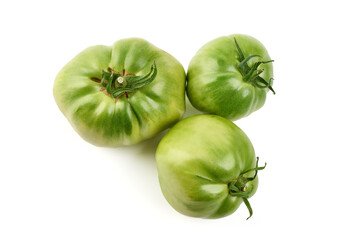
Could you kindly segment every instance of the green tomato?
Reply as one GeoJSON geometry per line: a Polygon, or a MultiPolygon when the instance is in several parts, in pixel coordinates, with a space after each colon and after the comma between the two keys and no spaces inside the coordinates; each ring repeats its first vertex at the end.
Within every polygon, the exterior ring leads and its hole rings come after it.
{"type": "Polygon", "coordinates": [[[246,134],[232,122],[224,118],[214,115],[197,115],[180,120],[160,141],[156,153],[156,160],[159,180],[162,192],[166,199],[174,209],[185,215],[202,218],[219,218],[232,214],[244,201],[252,216],[252,211],[248,199],[256,192],[258,184],[257,171],[265,167],[258,167],[253,146],[246,134]]]}
{"type": "Polygon", "coordinates": [[[272,62],[265,48],[259,41],[252,37],[245,35],[235,34],[218,38],[209,42],[199,49],[195,56],[191,59],[188,69],[187,78],[188,82],[186,91],[190,101],[194,107],[201,111],[222,116],[228,119],[235,120],[246,116],[259,109],[264,105],[266,98],[266,93],[270,90],[275,94],[272,88],[273,72],[272,62]]]}
{"type": "Polygon", "coordinates": [[[115,147],[135,144],[152,137],[177,122],[182,116],[185,111],[185,72],[181,64],[172,56],[143,39],[131,38],[117,41],[111,46],[97,45],[86,49],[71,60],[58,74],[55,80],[53,92],[57,105],[80,136],[94,145],[101,146],[115,147]]]}

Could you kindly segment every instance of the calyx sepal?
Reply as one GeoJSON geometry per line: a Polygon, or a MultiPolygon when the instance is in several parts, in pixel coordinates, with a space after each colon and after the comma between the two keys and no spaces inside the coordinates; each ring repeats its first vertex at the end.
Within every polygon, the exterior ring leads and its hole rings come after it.
{"type": "Polygon", "coordinates": [[[157,74],[157,68],[154,60],[149,72],[143,76],[136,76],[129,74],[127,74],[124,69],[122,72],[117,72],[109,68],[107,70],[103,70],[102,74],[102,78],[100,83],[106,90],[106,92],[114,98],[117,98],[124,94],[127,96],[128,93],[131,93],[142,87],[151,83],[155,78],[157,74]]]}
{"type": "Polygon", "coordinates": [[[269,81],[267,81],[261,77],[260,76],[261,73],[264,72],[264,69],[258,69],[261,64],[266,64],[272,62],[274,62],[274,60],[262,61],[258,61],[254,63],[252,67],[249,67],[248,62],[251,59],[256,57],[259,58],[263,58],[259,55],[251,55],[245,58],[245,57],[235,38],[234,39],[235,43],[237,51],[238,51],[239,57],[240,62],[238,66],[238,69],[242,76],[244,81],[250,83],[255,86],[259,88],[267,88],[273,92],[274,95],[276,93],[275,92],[271,85],[272,85],[273,78],[269,79],[269,81]]]}
{"type": "Polygon", "coordinates": [[[248,209],[250,215],[247,219],[247,220],[252,216],[253,212],[253,211],[249,202],[248,199],[251,195],[254,189],[252,184],[247,184],[250,182],[256,179],[258,171],[261,170],[265,169],[266,165],[266,164],[262,167],[258,167],[259,156],[258,158],[257,156],[256,167],[244,171],[240,173],[240,174],[235,180],[231,181],[228,185],[229,190],[229,194],[233,196],[241,197],[243,201],[248,209]],[[250,171],[255,171],[255,173],[253,177],[245,177],[244,175],[247,173],[252,172],[250,171]]]}

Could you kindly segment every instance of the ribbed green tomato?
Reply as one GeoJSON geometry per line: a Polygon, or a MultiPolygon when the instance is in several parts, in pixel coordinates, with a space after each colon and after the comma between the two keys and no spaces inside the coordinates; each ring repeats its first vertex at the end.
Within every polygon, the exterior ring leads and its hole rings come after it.
{"type": "Polygon", "coordinates": [[[177,122],[182,116],[185,111],[185,73],[181,64],[171,55],[142,39],[133,38],[116,41],[113,46],[106,46],[100,45],[87,48],[71,60],[58,74],[55,80],[53,91],[56,102],[63,113],[80,136],[94,145],[114,147],[135,144],[153,136],[177,122]]]}
{"type": "Polygon", "coordinates": [[[256,192],[258,184],[257,171],[265,167],[258,167],[253,146],[246,134],[232,122],[224,118],[214,115],[196,115],[182,120],[172,127],[159,143],[156,153],[156,160],[159,180],[162,192],[166,199],[174,209],[185,215],[202,218],[219,218],[233,213],[244,201],[252,216],[252,211],[248,199],[256,192]]]}
{"type": "Polygon", "coordinates": [[[266,98],[266,94],[269,89],[275,93],[271,86],[273,77],[273,67],[269,55],[265,48],[259,41],[252,37],[245,35],[235,34],[218,38],[209,42],[200,48],[189,64],[187,75],[187,94],[192,105],[199,110],[205,112],[222,116],[228,119],[235,120],[246,116],[259,109],[264,105],[266,98]]]}

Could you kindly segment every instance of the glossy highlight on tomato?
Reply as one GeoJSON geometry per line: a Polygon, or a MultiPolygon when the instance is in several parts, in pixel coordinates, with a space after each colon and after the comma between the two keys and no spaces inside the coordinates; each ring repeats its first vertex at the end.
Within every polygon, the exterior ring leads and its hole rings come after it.
{"type": "Polygon", "coordinates": [[[113,46],[99,45],[87,48],[76,56],[67,64],[61,70],[56,77],[53,89],[54,98],[61,111],[81,137],[93,144],[99,146],[116,147],[135,144],[152,137],[180,120],[185,111],[185,72],[182,66],[174,57],[143,39],[137,38],[130,38],[117,41],[113,46]]]}

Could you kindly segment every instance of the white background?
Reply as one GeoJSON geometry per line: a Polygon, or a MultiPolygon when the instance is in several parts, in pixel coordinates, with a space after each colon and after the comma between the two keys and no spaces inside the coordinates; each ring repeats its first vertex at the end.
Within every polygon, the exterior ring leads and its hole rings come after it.
{"type": "MultiPolygon", "coordinates": [[[[359,239],[360,208],[359,203],[360,168],[359,147],[360,143],[359,92],[360,85],[359,72],[359,8],[354,1],[175,1],[1,1],[0,8],[1,109],[0,194],[0,239],[136,239],[153,237],[161,239],[359,239]],[[173,210],[163,197],[158,182],[154,154],[161,135],[135,146],[114,149],[94,147],[81,139],[58,109],[52,95],[53,82],[57,73],[69,60],[86,47],[98,44],[110,45],[118,39],[141,36],[176,57],[186,69],[191,58],[202,45],[215,38],[234,33],[243,33],[256,37],[265,45],[274,61],[275,96],[269,92],[267,102],[262,109],[246,118],[236,121],[237,125],[245,131],[252,141],[261,164],[267,161],[268,167],[259,173],[260,180],[258,192],[250,200],[255,214],[247,221],[248,212],[244,204],[231,216],[215,220],[208,220],[186,217],[173,210]]],[[[188,106],[187,116],[195,114],[195,110],[188,106]]]]}

